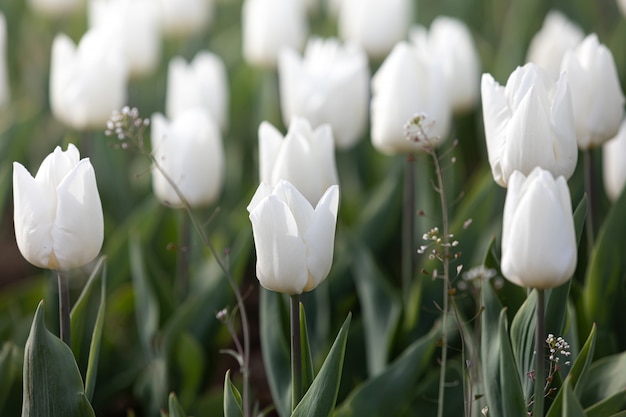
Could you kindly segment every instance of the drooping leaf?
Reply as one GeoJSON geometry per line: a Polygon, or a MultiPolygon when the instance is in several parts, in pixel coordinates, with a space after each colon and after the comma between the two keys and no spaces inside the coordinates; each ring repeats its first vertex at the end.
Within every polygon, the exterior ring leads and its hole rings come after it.
{"type": "Polygon", "coordinates": [[[241,396],[239,392],[230,379],[230,370],[228,370],[225,375],[224,390],[224,417],[243,417],[242,405],[242,401],[241,396]]]}

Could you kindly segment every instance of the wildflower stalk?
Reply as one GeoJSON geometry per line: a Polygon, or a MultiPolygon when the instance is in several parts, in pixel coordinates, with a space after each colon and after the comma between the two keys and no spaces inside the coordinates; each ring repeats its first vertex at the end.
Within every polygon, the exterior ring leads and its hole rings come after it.
{"type": "Polygon", "coordinates": [[[402,251],[402,288],[404,296],[405,307],[410,299],[410,286],[413,278],[415,267],[415,248],[414,244],[415,230],[415,157],[412,155],[408,155],[405,168],[404,189],[403,214],[402,251]]]}
{"type": "Polygon", "coordinates": [[[71,335],[70,312],[70,302],[69,291],[68,278],[61,270],[57,270],[58,289],[59,301],[59,316],[60,338],[61,340],[71,347],[71,335]]]}
{"type": "Polygon", "coordinates": [[[291,329],[291,351],[292,373],[292,412],[296,408],[302,397],[302,352],[300,328],[300,313],[299,309],[300,301],[300,294],[294,294],[290,296],[290,311],[291,317],[290,321],[291,329]]]}
{"type": "Polygon", "coordinates": [[[536,289],[537,296],[536,313],[537,311],[536,323],[535,346],[535,377],[534,396],[533,417],[543,417],[544,407],[544,350],[545,316],[545,311],[544,290],[540,289],[536,289]]]}

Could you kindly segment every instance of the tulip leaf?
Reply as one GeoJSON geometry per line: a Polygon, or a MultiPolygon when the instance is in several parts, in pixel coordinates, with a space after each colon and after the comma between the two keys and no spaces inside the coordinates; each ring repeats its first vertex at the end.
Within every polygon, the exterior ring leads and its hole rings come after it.
{"type": "Polygon", "coordinates": [[[623,408],[626,403],[626,388],[622,388],[622,390],[600,401],[585,409],[585,414],[589,417],[599,417],[610,416],[619,411],[623,409],[623,408]]]}
{"type": "MultiPolygon", "coordinates": [[[[503,309],[500,314],[499,325],[500,353],[499,357],[500,377],[499,382],[501,386],[503,411],[505,416],[523,416],[527,414],[527,409],[518,370],[511,345],[508,331],[506,309],[503,309]]],[[[487,379],[486,384],[494,383],[487,379]]]]}
{"type": "Polygon", "coordinates": [[[310,344],[309,341],[304,305],[301,303],[299,304],[300,326],[301,360],[302,380],[301,384],[303,393],[307,391],[313,381],[315,376],[314,372],[313,363],[310,344]]]}
{"type": "Polygon", "coordinates": [[[24,360],[24,385],[22,417],[65,417],[69,416],[86,417],[96,416],[85,394],[82,379],[71,349],[63,342],[46,329],[44,321],[44,303],[40,302],[34,317],[30,333],[25,347],[24,360]]]}
{"type": "Polygon", "coordinates": [[[2,345],[2,349],[0,351],[0,410],[5,410],[5,403],[11,390],[12,385],[16,382],[18,374],[21,372],[21,366],[18,365],[20,361],[18,357],[19,353],[17,346],[11,341],[7,341],[2,345]]]}
{"type": "Polygon", "coordinates": [[[340,385],[348,333],[351,318],[351,314],[348,314],[319,372],[306,393],[293,412],[291,417],[329,417],[334,410],[340,385]]]}
{"type": "Polygon", "coordinates": [[[198,392],[201,385],[205,370],[204,357],[203,349],[199,342],[188,332],[181,332],[176,339],[175,353],[176,361],[176,369],[179,374],[180,385],[178,389],[180,396],[180,401],[187,405],[192,403],[198,392]]]}
{"type": "Polygon", "coordinates": [[[227,370],[225,377],[224,388],[224,417],[243,417],[243,413],[241,403],[241,395],[237,389],[231,381],[230,376],[230,370],[227,370]]]}
{"type": "Polygon", "coordinates": [[[563,395],[563,410],[561,416],[564,417],[587,417],[573,389],[572,389],[570,381],[566,380],[561,390],[564,394],[563,395]]]}
{"type": "Polygon", "coordinates": [[[585,405],[590,405],[601,401],[606,398],[622,392],[626,389],[626,352],[621,353],[603,358],[593,363],[585,376],[585,382],[581,397],[581,402],[585,405]]]}
{"type": "Polygon", "coordinates": [[[182,406],[178,400],[177,396],[172,392],[169,396],[168,403],[169,413],[169,417],[187,417],[187,415],[184,410],[182,406]]]}

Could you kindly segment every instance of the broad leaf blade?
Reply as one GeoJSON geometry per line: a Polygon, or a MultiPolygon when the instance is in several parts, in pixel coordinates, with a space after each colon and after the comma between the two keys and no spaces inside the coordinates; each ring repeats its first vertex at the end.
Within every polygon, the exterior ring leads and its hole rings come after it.
{"type": "Polygon", "coordinates": [[[301,303],[299,304],[300,326],[301,359],[302,379],[302,393],[306,392],[312,383],[315,376],[314,371],[311,351],[308,334],[304,305],[301,303]]]}
{"type": "MultiPolygon", "coordinates": [[[[499,381],[502,391],[502,400],[503,412],[505,416],[523,416],[527,414],[527,410],[517,367],[515,361],[508,332],[506,309],[503,309],[500,314],[499,327],[500,351],[500,377],[499,381]]],[[[486,384],[493,383],[493,381],[486,380],[486,384]]]]}
{"type": "Polygon", "coordinates": [[[243,413],[241,403],[241,398],[240,394],[237,389],[232,383],[230,379],[230,370],[228,370],[225,375],[224,390],[224,417],[242,417],[243,413]]]}
{"type": "Polygon", "coordinates": [[[169,417],[187,417],[187,415],[184,410],[182,406],[174,393],[170,393],[168,402],[169,410],[169,417]]]}

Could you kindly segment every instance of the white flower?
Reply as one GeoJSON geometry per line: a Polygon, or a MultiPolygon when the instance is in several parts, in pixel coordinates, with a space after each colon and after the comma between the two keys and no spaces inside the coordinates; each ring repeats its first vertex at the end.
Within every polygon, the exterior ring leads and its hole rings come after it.
{"type": "Polygon", "coordinates": [[[256,275],[261,285],[270,290],[290,294],[298,294],[315,289],[328,275],[332,264],[336,223],[339,198],[339,188],[335,185],[328,188],[314,209],[310,203],[290,182],[282,181],[274,188],[262,182],[248,207],[257,255],[256,275]]]}
{"type": "Polygon", "coordinates": [[[6,51],[7,43],[7,37],[6,20],[4,14],[0,12],[0,107],[9,102],[10,97],[10,93],[8,75],[7,55],[6,51]]]}
{"type": "Polygon", "coordinates": [[[71,143],[65,152],[58,147],[45,158],[34,178],[21,164],[13,162],[14,221],[17,245],[24,258],[34,265],[43,268],[65,270],[82,266],[90,262],[99,254],[103,241],[103,213],[94,170],[88,158],[80,159],[79,151],[71,143]]]}
{"type": "Polygon", "coordinates": [[[56,18],[60,18],[76,12],[85,4],[85,0],[28,0],[28,3],[31,8],[38,13],[56,18]]]}
{"type": "Polygon", "coordinates": [[[177,37],[187,37],[207,30],[212,22],[214,13],[214,0],[160,0],[161,10],[161,21],[164,34],[177,37]]]}
{"type": "Polygon", "coordinates": [[[369,101],[369,68],[366,54],[359,46],[353,43],[342,45],[335,39],[323,40],[315,37],[309,41],[303,57],[292,49],[284,49],[279,57],[279,72],[281,107],[285,124],[289,124],[295,117],[305,117],[314,127],[328,122],[333,129],[337,148],[348,148],[354,145],[363,135],[367,125],[367,117],[369,101]]]}
{"type": "Polygon", "coordinates": [[[624,120],[617,135],[612,139],[604,143],[602,152],[603,156],[603,174],[605,190],[610,200],[615,201],[620,195],[626,183],[626,120],[624,120]]]}

